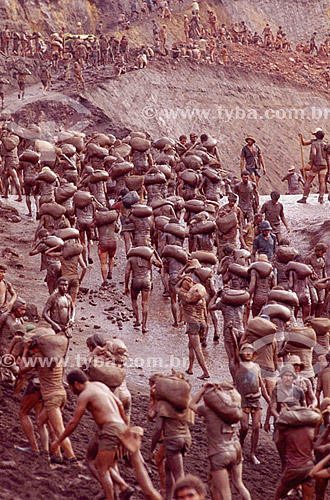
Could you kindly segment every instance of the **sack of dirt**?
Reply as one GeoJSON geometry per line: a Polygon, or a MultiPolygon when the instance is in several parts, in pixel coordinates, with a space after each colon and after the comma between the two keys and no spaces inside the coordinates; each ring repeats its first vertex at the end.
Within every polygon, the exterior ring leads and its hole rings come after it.
{"type": "Polygon", "coordinates": [[[195,171],[191,169],[186,169],[180,173],[180,178],[187,184],[191,187],[196,187],[198,182],[199,177],[195,171]]]}
{"type": "Polygon", "coordinates": [[[74,146],[75,147],[77,152],[81,152],[84,148],[84,141],[83,137],[75,136],[68,138],[61,142],[65,144],[70,144],[74,146]]]}
{"type": "Polygon", "coordinates": [[[299,279],[304,279],[308,277],[312,274],[312,269],[307,265],[303,263],[299,262],[289,262],[287,266],[286,267],[286,274],[288,275],[290,271],[294,271],[299,279]]]}
{"type": "Polygon", "coordinates": [[[83,247],[80,243],[76,242],[73,242],[69,240],[65,242],[62,250],[62,254],[64,258],[65,259],[69,259],[75,256],[76,256],[80,255],[83,251],[83,247]]]}
{"type": "Polygon", "coordinates": [[[287,263],[293,260],[298,253],[296,249],[292,247],[283,245],[281,245],[277,247],[276,252],[276,257],[279,262],[283,263],[287,263]]]}
{"type": "Polygon", "coordinates": [[[248,267],[246,267],[236,263],[230,263],[228,267],[228,271],[236,276],[238,276],[242,278],[249,279],[249,276],[248,267]]]}
{"type": "Polygon", "coordinates": [[[188,230],[180,224],[178,223],[169,223],[167,224],[166,224],[163,230],[164,232],[175,236],[179,238],[184,238],[188,236],[188,230]]]}
{"type": "Polygon", "coordinates": [[[149,150],[151,146],[151,145],[150,141],[144,138],[138,137],[132,137],[130,141],[130,145],[134,151],[135,150],[141,152],[145,152],[149,150]]]}
{"type": "Polygon", "coordinates": [[[280,428],[293,427],[302,427],[307,426],[316,427],[322,418],[322,414],[318,410],[299,406],[295,406],[287,409],[283,409],[280,414],[276,421],[276,425],[280,428]]]}
{"type": "Polygon", "coordinates": [[[299,303],[298,298],[296,293],[291,291],[281,290],[272,289],[268,294],[268,299],[287,304],[291,306],[298,306],[299,303]]]}
{"type": "Polygon", "coordinates": [[[39,162],[40,158],[40,154],[34,151],[30,150],[25,150],[19,157],[19,161],[21,162],[25,162],[29,163],[36,164],[39,162]]]}
{"type": "Polygon", "coordinates": [[[69,227],[71,228],[65,228],[59,229],[55,232],[55,236],[65,241],[72,239],[78,239],[79,237],[79,230],[75,228],[69,227]]]}
{"type": "Polygon", "coordinates": [[[272,272],[273,268],[271,263],[267,262],[258,261],[251,264],[248,269],[250,275],[252,270],[255,270],[261,278],[265,278],[269,276],[272,272]]]}
{"type": "Polygon", "coordinates": [[[316,317],[318,318],[313,318],[308,321],[310,325],[314,330],[317,336],[323,336],[330,332],[330,320],[329,318],[321,317],[316,317]]]}
{"type": "Polygon", "coordinates": [[[255,334],[258,338],[264,337],[269,335],[273,335],[276,333],[277,329],[276,325],[275,325],[270,321],[266,319],[256,316],[248,321],[246,329],[247,329],[247,332],[251,332],[255,334]]]}
{"type": "Polygon", "coordinates": [[[144,139],[148,138],[147,137],[147,134],[143,132],[139,131],[132,131],[130,134],[131,139],[138,137],[144,139]]]}
{"type": "Polygon", "coordinates": [[[125,178],[125,183],[128,190],[129,188],[129,191],[138,191],[142,189],[144,182],[144,176],[142,175],[132,175],[125,178]]]}
{"type": "Polygon", "coordinates": [[[293,327],[288,331],[286,333],[287,346],[289,347],[291,345],[298,348],[307,349],[314,347],[317,343],[317,339],[316,334],[313,328],[309,327],[304,327],[296,326],[298,327],[293,327]]]}
{"type": "Polygon", "coordinates": [[[199,156],[192,154],[185,156],[182,160],[185,166],[189,168],[194,170],[199,169],[202,167],[203,163],[202,159],[199,156]]]}
{"type": "Polygon", "coordinates": [[[216,227],[216,223],[213,221],[204,220],[206,221],[201,221],[196,224],[192,225],[190,230],[191,234],[210,234],[215,231],[216,227]]]}
{"type": "Polygon", "coordinates": [[[50,202],[52,203],[44,203],[40,206],[40,210],[39,211],[40,216],[45,215],[50,215],[56,219],[60,218],[61,217],[65,214],[66,210],[63,206],[55,202],[50,202]]]}
{"type": "Polygon", "coordinates": [[[113,153],[118,157],[120,158],[124,158],[124,159],[131,154],[131,149],[132,151],[131,145],[122,143],[122,144],[119,145],[114,147],[113,153]]]}
{"type": "Polygon", "coordinates": [[[57,176],[53,171],[49,170],[43,170],[38,174],[37,179],[38,180],[44,181],[48,183],[52,183],[56,181],[57,177],[57,176]]]}
{"type": "Polygon", "coordinates": [[[165,176],[167,180],[171,179],[172,175],[171,167],[165,164],[160,164],[156,166],[165,176]]]}
{"type": "Polygon", "coordinates": [[[204,283],[209,279],[212,277],[212,269],[208,267],[202,267],[200,268],[195,270],[194,272],[199,279],[200,279],[202,283],[204,283]]]}
{"type": "Polygon", "coordinates": [[[204,393],[203,397],[205,405],[213,411],[227,424],[231,425],[239,422],[243,415],[241,404],[241,396],[231,383],[227,382],[224,382],[219,384],[209,384],[209,386],[204,393]]]}
{"type": "Polygon", "coordinates": [[[150,217],[152,214],[153,213],[152,208],[146,205],[141,204],[137,204],[132,207],[132,215],[136,217],[142,217],[140,218],[146,217],[150,217]]]}
{"type": "Polygon", "coordinates": [[[262,314],[268,315],[271,319],[278,319],[285,322],[289,321],[291,317],[291,313],[289,308],[283,305],[279,304],[268,304],[264,306],[262,310],[262,314]]]}
{"type": "Polygon", "coordinates": [[[171,201],[173,203],[175,211],[176,210],[182,210],[184,207],[185,203],[184,199],[180,196],[176,195],[172,195],[167,198],[167,200],[171,201]]]}
{"type": "Polygon", "coordinates": [[[180,378],[176,375],[170,375],[168,376],[160,376],[156,377],[155,384],[155,395],[156,399],[161,400],[165,400],[172,404],[176,409],[181,410],[186,409],[189,403],[190,397],[191,386],[189,382],[183,378],[180,378]]]}
{"type": "Polygon", "coordinates": [[[129,208],[133,205],[137,204],[139,202],[140,198],[139,193],[138,195],[137,191],[130,191],[123,197],[122,201],[125,208],[129,208]]]}
{"type": "Polygon", "coordinates": [[[132,163],[128,162],[120,162],[122,163],[117,163],[112,165],[110,174],[113,179],[116,179],[120,177],[128,174],[134,169],[134,165],[132,163]]]}
{"type": "Polygon", "coordinates": [[[194,199],[193,200],[189,200],[185,202],[185,204],[184,208],[189,211],[194,213],[198,213],[204,210],[205,209],[205,205],[203,201],[202,200],[198,200],[194,199]]]}
{"type": "Polygon", "coordinates": [[[64,202],[73,196],[77,190],[77,187],[72,183],[66,183],[68,184],[64,184],[59,187],[55,189],[55,201],[60,204],[64,202]]]}
{"type": "Polygon", "coordinates": [[[170,201],[167,199],[161,199],[155,198],[151,201],[150,205],[153,210],[155,210],[163,206],[168,205],[174,207],[174,204],[170,201]]]}
{"type": "Polygon", "coordinates": [[[90,176],[90,182],[92,183],[101,182],[105,182],[108,180],[109,176],[108,172],[106,170],[102,170],[100,169],[98,170],[94,170],[94,171],[90,176]]]}
{"type": "Polygon", "coordinates": [[[218,183],[222,180],[221,173],[221,172],[211,168],[207,167],[206,167],[202,170],[202,174],[214,183],[218,183]]]}
{"type": "MultiPolygon", "coordinates": [[[[40,336],[37,341],[38,348],[43,356],[50,359],[53,358],[59,359],[64,357],[67,351],[69,339],[64,335],[60,334],[56,334],[53,330],[45,328],[44,331],[49,330],[53,333],[43,334],[40,331],[40,336]]],[[[39,335],[38,330],[42,330],[42,328],[38,328],[33,331],[34,335],[39,335]]]]}
{"type": "Polygon", "coordinates": [[[117,220],[118,218],[118,214],[117,210],[108,210],[106,211],[97,211],[95,217],[95,222],[96,226],[101,226],[111,224],[117,220]]]}
{"type": "Polygon", "coordinates": [[[139,246],[137,247],[131,247],[131,248],[127,254],[127,258],[132,257],[139,257],[143,258],[149,261],[154,253],[154,249],[146,246],[139,246]]]}
{"type": "Polygon", "coordinates": [[[7,151],[11,151],[15,149],[19,144],[20,139],[18,136],[11,134],[1,140],[4,146],[7,151]]]}
{"type": "Polygon", "coordinates": [[[53,248],[59,245],[63,246],[64,244],[64,240],[56,236],[52,235],[51,236],[47,236],[44,241],[44,242],[49,248],[53,248]]]}
{"type": "Polygon", "coordinates": [[[39,200],[39,204],[40,208],[43,204],[47,203],[51,203],[54,202],[54,198],[53,194],[48,194],[46,195],[40,196],[39,200]]]}
{"type": "Polygon", "coordinates": [[[109,153],[108,149],[105,148],[97,145],[93,143],[89,143],[87,146],[87,152],[89,157],[94,157],[94,156],[98,158],[103,159],[107,156],[109,155],[109,153]]]}
{"type": "Polygon", "coordinates": [[[73,157],[76,153],[76,147],[71,144],[62,144],[60,150],[61,148],[62,153],[66,156],[70,158],[73,157]]]}
{"type": "Polygon", "coordinates": [[[108,386],[112,390],[121,385],[126,377],[126,373],[125,369],[119,366],[115,365],[110,365],[105,362],[103,358],[94,358],[87,370],[87,374],[90,380],[93,381],[101,382],[108,386]]]}
{"type": "Polygon", "coordinates": [[[104,166],[106,169],[110,169],[112,167],[113,163],[117,161],[117,157],[109,155],[104,158],[104,166]]]}
{"type": "Polygon", "coordinates": [[[183,264],[186,264],[188,259],[188,255],[186,251],[181,247],[177,245],[166,245],[162,253],[162,258],[173,258],[183,264]]]}
{"type": "Polygon", "coordinates": [[[250,298],[250,293],[246,290],[242,290],[226,288],[222,291],[224,292],[221,295],[221,301],[222,303],[234,306],[239,306],[244,305],[248,302],[250,298]]]}
{"type": "Polygon", "coordinates": [[[164,227],[169,223],[170,218],[165,216],[159,216],[155,217],[155,221],[154,219],[156,229],[163,231],[164,231],[164,227]]]}
{"type": "Polygon", "coordinates": [[[196,252],[192,252],[190,258],[192,259],[196,259],[202,264],[211,265],[215,265],[217,262],[217,258],[215,254],[211,252],[203,251],[194,251],[196,252]]]}
{"type": "Polygon", "coordinates": [[[233,228],[238,226],[238,221],[236,213],[232,210],[230,213],[224,216],[220,217],[218,216],[216,220],[216,224],[219,230],[222,234],[226,234],[233,229],[233,228]]]}
{"type": "Polygon", "coordinates": [[[80,209],[86,208],[92,201],[93,197],[89,191],[82,191],[78,190],[78,191],[74,193],[73,201],[76,207],[80,209]]]}
{"type": "Polygon", "coordinates": [[[151,145],[157,149],[161,150],[167,145],[169,145],[173,147],[175,146],[175,141],[172,139],[168,137],[163,137],[156,140],[151,145]]]}
{"type": "Polygon", "coordinates": [[[144,184],[147,185],[160,184],[164,184],[166,183],[166,179],[165,175],[161,172],[160,171],[156,172],[151,172],[149,171],[144,177],[144,184]]]}
{"type": "Polygon", "coordinates": [[[192,286],[188,292],[186,296],[186,300],[188,303],[192,303],[194,304],[198,302],[200,300],[206,297],[207,292],[205,288],[202,284],[198,283],[192,286]]]}
{"type": "Polygon", "coordinates": [[[103,148],[104,147],[113,145],[116,139],[113,135],[106,135],[102,133],[96,132],[95,131],[92,135],[92,137],[91,141],[96,144],[97,144],[103,148]]]}

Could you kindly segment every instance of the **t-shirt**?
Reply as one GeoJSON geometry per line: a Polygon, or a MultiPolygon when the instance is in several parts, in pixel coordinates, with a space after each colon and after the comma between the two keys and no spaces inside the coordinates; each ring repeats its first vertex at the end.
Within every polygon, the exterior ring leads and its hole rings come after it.
{"type": "Polygon", "coordinates": [[[289,467],[296,468],[303,467],[310,464],[313,465],[313,450],[314,428],[305,426],[303,427],[290,427],[280,432],[280,438],[285,439],[285,450],[286,466],[289,467]]]}
{"type": "Polygon", "coordinates": [[[260,234],[254,239],[253,244],[253,250],[254,250],[259,254],[266,254],[269,260],[271,260],[275,252],[276,246],[276,238],[274,234],[270,233],[267,237],[265,237],[261,234],[260,234]]]}
{"type": "Polygon", "coordinates": [[[175,438],[190,438],[190,432],[187,421],[179,418],[174,418],[162,417],[164,420],[163,428],[164,436],[164,441],[169,440],[175,438]]]}
{"type": "Polygon", "coordinates": [[[291,389],[287,392],[283,390],[281,382],[279,382],[275,387],[272,393],[271,398],[271,403],[277,403],[277,412],[280,412],[284,402],[288,407],[297,406],[295,405],[305,406],[306,404],[305,397],[302,389],[293,384],[291,389]]]}
{"type": "Polygon", "coordinates": [[[258,147],[255,143],[253,146],[254,153],[246,144],[242,149],[241,154],[241,158],[244,158],[246,163],[246,168],[259,168],[259,156],[261,153],[259,146],[258,147]]]}
{"type": "Polygon", "coordinates": [[[261,209],[261,213],[265,214],[265,219],[269,222],[273,229],[279,227],[281,222],[281,217],[283,217],[284,213],[283,205],[282,204],[278,202],[274,204],[271,199],[263,204],[261,209]]]}

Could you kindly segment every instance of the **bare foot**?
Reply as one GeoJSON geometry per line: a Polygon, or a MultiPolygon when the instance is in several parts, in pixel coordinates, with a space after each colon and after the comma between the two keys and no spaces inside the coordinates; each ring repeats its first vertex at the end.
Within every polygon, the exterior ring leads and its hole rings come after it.
{"type": "Polygon", "coordinates": [[[260,463],[260,462],[255,455],[251,455],[251,461],[253,464],[254,465],[259,465],[260,463]]]}
{"type": "Polygon", "coordinates": [[[179,326],[178,323],[173,323],[172,326],[174,327],[178,327],[179,326]]]}
{"type": "Polygon", "coordinates": [[[205,380],[210,378],[210,375],[208,374],[204,374],[201,376],[196,377],[201,380],[205,380]]]}
{"type": "Polygon", "coordinates": [[[187,368],[186,373],[189,375],[193,375],[193,371],[188,369],[187,368]]]}
{"type": "Polygon", "coordinates": [[[135,329],[136,328],[137,328],[141,326],[141,323],[139,321],[135,321],[133,325],[135,329]]]}
{"type": "Polygon", "coordinates": [[[147,327],[143,327],[142,329],[142,333],[146,333],[150,331],[149,330],[147,327]]]}

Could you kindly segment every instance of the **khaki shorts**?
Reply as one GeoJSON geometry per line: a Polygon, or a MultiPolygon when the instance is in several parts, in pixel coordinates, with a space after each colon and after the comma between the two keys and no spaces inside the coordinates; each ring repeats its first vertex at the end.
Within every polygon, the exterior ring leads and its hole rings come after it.
{"type": "Polygon", "coordinates": [[[311,176],[315,177],[317,175],[326,175],[327,173],[327,167],[325,167],[320,170],[315,170],[312,168],[308,171],[308,175],[311,176]]]}
{"type": "Polygon", "coordinates": [[[210,468],[211,472],[224,469],[230,470],[233,466],[238,465],[242,462],[242,451],[241,447],[239,443],[233,443],[230,447],[231,449],[227,451],[223,452],[219,452],[209,457],[210,468]]]}
{"type": "Polygon", "coordinates": [[[66,393],[64,394],[55,395],[48,397],[50,398],[43,398],[44,406],[44,407],[46,411],[50,411],[58,408],[62,410],[64,407],[67,400],[67,398],[66,393]]]}
{"type": "Polygon", "coordinates": [[[98,447],[99,451],[111,451],[116,452],[121,442],[119,438],[125,431],[127,429],[127,425],[123,423],[115,422],[104,424],[98,433],[98,447]]]}

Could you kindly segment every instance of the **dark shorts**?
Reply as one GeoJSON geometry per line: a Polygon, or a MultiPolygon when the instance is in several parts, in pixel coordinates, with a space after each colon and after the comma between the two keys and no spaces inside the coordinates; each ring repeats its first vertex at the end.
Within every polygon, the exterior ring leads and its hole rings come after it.
{"type": "Polygon", "coordinates": [[[258,169],[255,167],[246,167],[246,169],[249,173],[250,175],[254,175],[260,178],[261,177],[259,169],[258,169]]]}
{"type": "Polygon", "coordinates": [[[165,451],[165,455],[166,459],[168,459],[175,455],[180,454],[184,456],[188,451],[191,445],[191,437],[176,437],[178,438],[173,438],[168,440],[164,440],[165,451]]]}
{"type": "Polygon", "coordinates": [[[230,448],[230,450],[223,452],[216,453],[216,454],[209,457],[210,469],[211,471],[215,471],[225,469],[229,470],[235,465],[239,465],[242,461],[242,451],[241,447],[239,443],[234,443],[230,448]]]}
{"type": "Polygon", "coordinates": [[[36,193],[36,185],[32,183],[24,181],[23,185],[24,187],[25,194],[26,196],[35,195],[36,193]]]}
{"type": "Polygon", "coordinates": [[[74,279],[73,278],[71,279],[66,278],[68,282],[68,292],[70,295],[73,294],[77,294],[79,289],[79,280],[78,278],[74,279]]]}
{"type": "Polygon", "coordinates": [[[77,227],[80,232],[86,231],[84,232],[90,233],[92,232],[91,225],[91,223],[81,222],[77,221],[77,227]]]}
{"type": "Polygon", "coordinates": [[[187,323],[187,327],[186,334],[193,335],[201,335],[206,332],[207,324],[204,322],[200,323],[187,323]]]}
{"type": "Polygon", "coordinates": [[[298,468],[288,468],[290,467],[285,468],[277,486],[277,494],[280,495],[280,498],[285,498],[287,493],[292,489],[297,487],[304,482],[313,481],[309,478],[309,474],[313,466],[313,462],[312,464],[304,467],[298,468]]]}
{"type": "Polygon", "coordinates": [[[132,280],[131,287],[132,291],[136,293],[138,293],[142,291],[150,291],[151,289],[151,283],[149,279],[147,278],[133,278],[132,280]]]}
{"type": "Polygon", "coordinates": [[[116,241],[109,241],[107,242],[99,242],[99,252],[102,253],[108,253],[109,257],[114,257],[116,252],[117,246],[117,245],[116,241]]]}
{"type": "Polygon", "coordinates": [[[116,422],[111,422],[113,423],[104,424],[101,429],[98,433],[98,447],[99,451],[111,451],[115,452],[118,448],[121,443],[119,436],[121,436],[127,428],[127,424],[116,422]]]}

